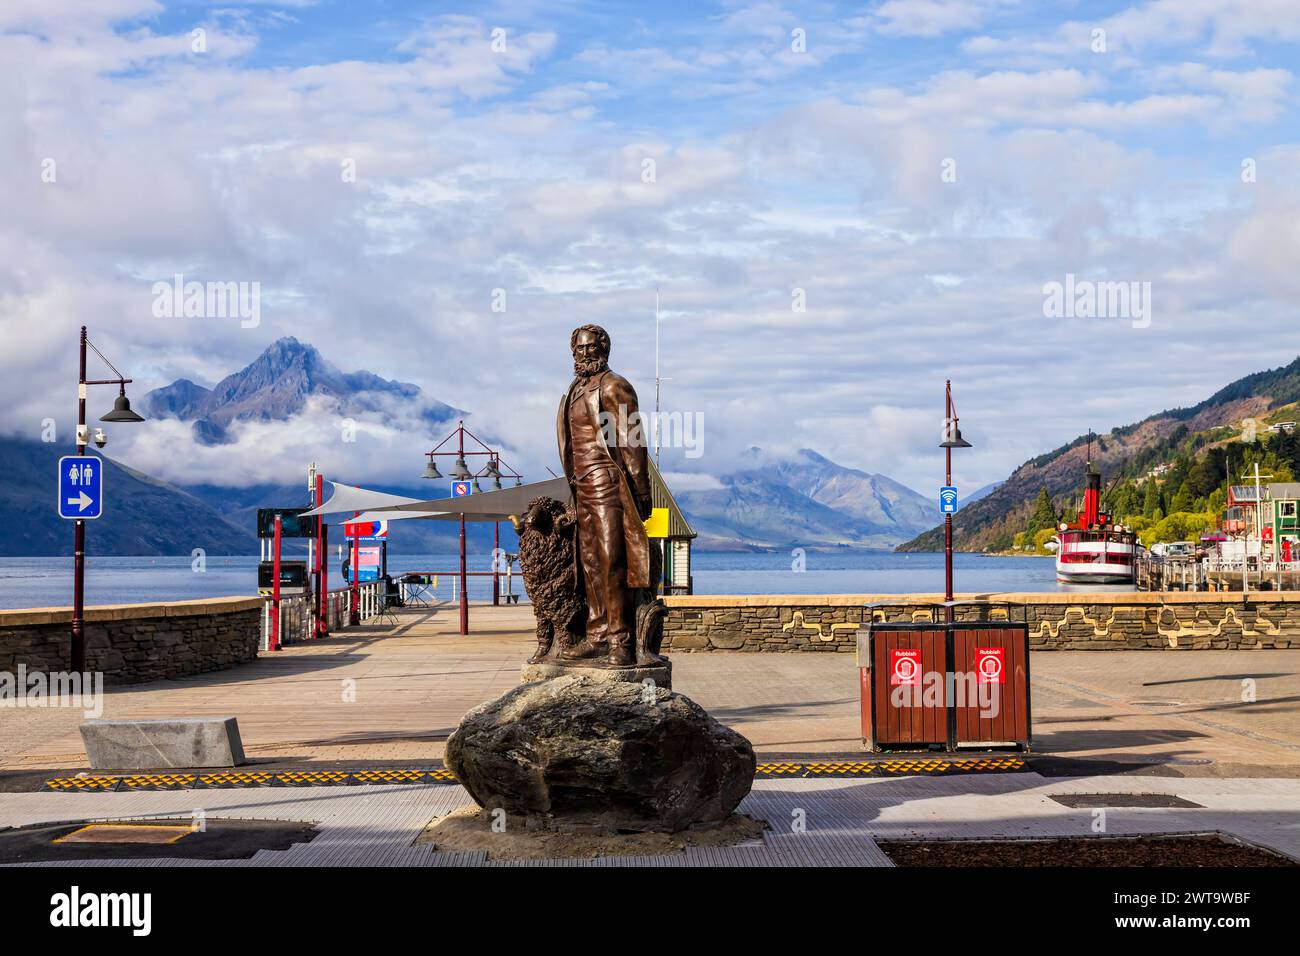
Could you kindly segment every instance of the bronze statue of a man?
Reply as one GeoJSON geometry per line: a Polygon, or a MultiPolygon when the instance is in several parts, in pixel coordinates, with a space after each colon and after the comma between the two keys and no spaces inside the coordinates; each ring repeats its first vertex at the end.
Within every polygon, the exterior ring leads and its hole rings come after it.
{"type": "Polygon", "coordinates": [[[583,325],[571,334],[571,347],[576,375],[559,407],[557,429],[561,461],[573,493],[577,523],[576,569],[587,599],[588,615],[585,638],[563,653],[568,659],[588,659],[606,656],[610,666],[629,666],[635,663],[634,638],[637,589],[650,587],[649,541],[642,521],[652,512],[647,449],[635,392],[628,381],[607,367],[611,343],[608,333],[597,325],[583,325]]]}

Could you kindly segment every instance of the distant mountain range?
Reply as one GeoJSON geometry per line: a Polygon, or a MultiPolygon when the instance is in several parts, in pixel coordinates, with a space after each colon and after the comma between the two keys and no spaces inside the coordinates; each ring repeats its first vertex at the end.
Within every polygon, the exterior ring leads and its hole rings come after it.
{"type": "MultiPolygon", "coordinates": [[[[1157,465],[1177,447],[1190,446],[1205,448],[1224,437],[1213,433],[1219,428],[1239,432],[1242,419],[1255,418],[1266,422],[1281,417],[1295,420],[1294,404],[1300,401],[1300,357],[1284,367],[1252,374],[1234,381],[1195,406],[1162,411],[1133,424],[1116,428],[1093,439],[1092,458],[1107,482],[1117,475],[1157,465]]],[[[1012,534],[1023,529],[1041,488],[1051,496],[1069,499],[1081,489],[1088,452],[1088,436],[1082,434],[1063,446],[1022,464],[999,486],[980,500],[966,502],[954,519],[954,546],[961,550],[978,551],[1007,547],[1012,534]]],[[[937,525],[898,548],[906,552],[942,549],[943,528],[937,525]]]]}
{"type": "MultiPolygon", "coordinates": [[[[708,550],[749,550],[854,548],[936,550],[942,546],[942,529],[935,524],[936,503],[888,477],[844,467],[809,449],[778,457],[753,448],[728,474],[705,476],[713,487],[680,491],[675,495],[699,536],[696,546],[708,550]]],[[[147,394],[140,403],[145,415],[191,422],[197,439],[206,443],[237,442],[239,421],[290,421],[315,399],[360,419],[386,419],[397,405],[419,407],[434,436],[464,412],[425,396],[417,385],[387,380],[368,371],[342,373],[311,346],[286,337],[275,342],[246,367],[208,388],[183,378],[147,394]]],[[[199,546],[211,554],[255,554],[254,515],[257,507],[306,505],[304,486],[172,486],[107,458],[108,507],[89,538],[92,554],[188,554],[199,546]]],[[[1300,363],[1300,358],[1285,367],[1245,376],[1191,408],[1164,411],[1096,438],[1092,457],[1106,476],[1133,473],[1157,463],[1175,444],[1204,446],[1223,437],[1214,433],[1249,417],[1300,419],[1300,363]]],[[[954,522],[956,547],[966,551],[1000,547],[1022,528],[1041,488],[1058,497],[1075,494],[1082,480],[1088,436],[1083,436],[1021,465],[1009,477],[966,496],[954,522]]],[[[70,553],[71,528],[54,514],[52,485],[56,458],[72,449],[19,439],[0,442],[0,513],[10,531],[0,549],[5,555],[54,555],[70,553]]],[[[393,531],[390,546],[394,552],[448,552],[455,549],[457,530],[452,522],[412,521],[393,531]]],[[[469,532],[476,553],[490,546],[492,525],[471,525],[469,532]]],[[[379,488],[416,498],[431,496],[429,484],[379,488]]],[[[512,529],[502,527],[502,547],[515,548],[512,529]]]]}
{"type": "MultiPolygon", "coordinates": [[[[716,489],[679,492],[676,497],[699,536],[697,547],[714,550],[821,549],[840,547],[888,549],[908,540],[932,523],[935,503],[890,478],[842,466],[809,449],[781,458],[753,448],[734,472],[718,476],[716,489]]],[[[250,364],[209,388],[184,378],[145,394],[138,407],[148,417],[190,422],[196,440],[211,446],[239,441],[238,422],[292,421],[312,401],[323,401],[342,415],[389,422],[398,402],[404,410],[418,406],[432,436],[447,430],[464,412],[426,396],[415,384],[391,381],[367,371],[343,373],[312,346],[289,336],[273,343],[250,364]]],[[[211,553],[256,553],[255,516],[258,507],[307,505],[305,485],[201,486],[175,487],[110,461],[108,508],[91,539],[93,551],[118,554],[188,554],[197,546],[211,553]]],[[[0,548],[2,554],[63,554],[70,550],[70,529],[53,514],[51,485],[56,457],[71,450],[14,439],[4,444],[7,466],[0,474],[0,513],[23,531],[0,548]]],[[[389,549],[395,553],[447,553],[457,548],[458,527],[452,522],[414,521],[393,527],[389,549]]],[[[385,491],[423,499],[439,493],[426,482],[405,486],[367,485],[385,491]]],[[[467,535],[476,554],[492,546],[492,525],[470,524],[467,535]]],[[[501,527],[501,545],[510,551],[517,547],[512,528],[501,527]]]]}
{"type": "MultiPolygon", "coordinates": [[[[846,547],[888,550],[931,523],[935,504],[889,477],[840,466],[812,450],[804,449],[789,459],[766,462],[719,477],[720,489],[681,492],[675,496],[699,537],[697,546],[707,550],[761,550],[796,547],[815,548],[846,547]]],[[[762,458],[760,450],[752,449],[750,458],[762,458]]]]}
{"type": "MultiPolygon", "coordinates": [[[[256,554],[258,546],[252,525],[232,526],[211,506],[185,491],[102,456],[106,464],[104,475],[105,508],[103,517],[88,522],[87,553],[93,555],[190,555],[197,547],[212,555],[256,554]]],[[[7,437],[0,444],[0,518],[6,530],[0,552],[3,556],[55,556],[72,554],[73,522],[59,518],[55,509],[55,480],[58,457],[74,453],[76,448],[7,437]]]]}
{"type": "MultiPolygon", "coordinates": [[[[219,445],[235,441],[229,426],[235,421],[285,421],[302,411],[310,397],[321,397],[331,402],[340,415],[361,418],[386,415],[393,400],[410,404],[420,400],[421,389],[413,384],[387,380],[367,371],[344,373],[322,357],[317,349],[290,336],[275,341],[251,364],[221,380],[211,390],[184,378],[145,394],[141,407],[146,417],[178,419],[192,423],[194,438],[202,444],[219,445]]],[[[432,427],[464,413],[435,399],[424,406],[422,414],[432,427]]]]}

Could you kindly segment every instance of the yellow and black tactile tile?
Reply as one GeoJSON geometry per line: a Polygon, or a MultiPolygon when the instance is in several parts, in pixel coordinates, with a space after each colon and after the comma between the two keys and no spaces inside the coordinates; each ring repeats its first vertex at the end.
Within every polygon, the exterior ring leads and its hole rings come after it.
{"type": "MultiPolygon", "coordinates": [[[[45,780],[44,790],[61,792],[91,792],[269,787],[365,786],[456,783],[454,775],[444,768],[392,768],[357,770],[318,770],[265,772],[227,771],[204,773],[133,774],[124,776],[90,775],[45,780]]],[[[896,775],[933,775],[1021,771],[1027,768],[1021,756],[989,756],[964,758],[932,757],[884,758],[871,760],[810,762],[785,761],[758,763],[755,779],[824,778],[847,778],[896,775]]]]}
{"type": "Polygon", "coordinates": [[[350,775],[347,771],[307,771],[303,772],[290,771],[275,773],[269,785],[298,787],[303,786],[332,786],[351,784],[350,775]]]}
{"type": "Polygon", "coordinates": [[[804,765],[796,762],[775,762],[771,763],[758,763],[756,777],[797,777],[803,775],[804,765]]]}
{"type": "Polygon", "coordinates": [[[197,778],[196,774],[155,774],[133,775],[120,778],[120,790],[175,790],[192,788],[197,778]]]}
{"type": "Polygon", "coordinates": [[[365,785],[403,784],[422,783],[429,782],[429,771],[417,769],[395,769],[387,770],[355,771],[350,774],[353,783],[365,785]]]}
{"type": "Polygon", "coordinates": [[[755,779],[794,778],[846,778],[893,775],[938,775],[989,772],[1013,772],[1025,769],[1025,762],[1018,756],[986,758],[888,758],[872,760],[796,763],[792,762],[758,763],[755,779]]]}
{"type": "Polygon", "coordinates": [[[195,785],[199,788],[237,788],[270,786],[274,774],[267,772],[251,772],[229,771],[230,772],[202,773],[195,785]]]}
{"type": "Polygon", "coordinates": [[[45,782],[45,789],[60,792],[101,792],[117,790],[120,783],[120,778],[111,776],[80,776],[76,777],[50,779],[45,782]]]}

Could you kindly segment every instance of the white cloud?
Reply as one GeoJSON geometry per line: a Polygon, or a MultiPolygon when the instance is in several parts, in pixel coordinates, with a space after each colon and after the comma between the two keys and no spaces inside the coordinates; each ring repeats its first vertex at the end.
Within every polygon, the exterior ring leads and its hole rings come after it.
{"type": "MultiPolygon", "coordinates": [[[[554,409],[570,373],[568,331],[596,320],[614,334],[613,365],[651,396],[654,286],[662,288],[665,409],[705,414],[705,458],[673,470],[727,472],[745,447],[814,448],[841,462],[925,488],[934,485],[942,379],[953,378],[973,449],[962,456],[963,483],[989,481],[1091,426],[1103,429],[1205,394],[1262,363],[1247,335],[1286,342],[1292,326],[1297,253],[1296,147],[1275,141],[1295,110],[1291,72],[1264,56],[1245,66],[1203,63],[1196,37],[1259,38],[1257,15],[1235,26],[1219,13],[1177,27],[1192,40],[1162,42],[1151,21],[1124,20],[1128,37],[1150,36],[1141,60],[1122,66],[1079,58],[1019,69],[938,55],[893,68],[862,55],[882,40],[880,24],[796,17],[773,5],[646,31],[576,40],[558,16],[509,32],[507,57],[490,52],[488,22],[454,16],[413,29],[401,48],[371,59],[320,57],[297,66],[261,66],[258,27],[219,18],[212,27],[231,55],[195,60],[181,36],[157,35],[152,4],[120,2],[78,19],[7,4],[0,49],[0,259],[0,427],[32,435],[47,415],[68,422],[79,324],[136,382],[132,396],[181,376],[209,383],[244,365],[282,334],[315,344],[334,364],[420,384],[428,396],[468,409],[532,478],[555,466],[554,409]],[[1066,274],[1153,281],[1157,305],[1151,329],[1042,319],[1042,284],[1066,274]],[[155,320],[149,286],[177,271],[195,278],[261,282],[262,325],[246,330],[235,320],[155,320]],[[806,19],[810,59],[787,62],[789,30],[806,19]],[[1123,391],[1099,393],[1095,348],[1123,391]],[[1237,152],[1258,159],[1258,183],[1240,182],[1237,152]],[[43,160],[57,161],[57,182],[41,182],[43,160]],[[945,159],[955,160],[956,181],[940,178],[945,159]],[[341,177],[344,160],[355,161],[356,182],[341,177]],[[505,290],[506,311],[493,311],[495,289],[505,290]]],[[[329,409],[314,408],[294,423],[238,425],[238,445],[198,448],[175,422],[112,430],[110,453],[179,481],[222,467],[253,480],[295,480],[308,460],[358,480],[409,481],[429,438],[413,414],[343,445],[329,409]]],[[[920,6],[880,5],[900,27],[920,6]]]]}
{"type": "Polygon", "coordinates": [[[936,37],[953,32],[970,30],[983,25],[998,10],[1015,6],[1019,0],[887,0],[871,11],[881,33],[892,36],[936,37]]]}

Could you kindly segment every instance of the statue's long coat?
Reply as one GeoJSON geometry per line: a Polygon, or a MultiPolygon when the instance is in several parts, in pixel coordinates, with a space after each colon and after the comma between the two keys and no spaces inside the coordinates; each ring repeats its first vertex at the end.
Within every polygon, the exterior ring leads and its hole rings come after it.
{"type": "MultiPolygon", "coordinates": [[[[605,451],[621,476],[620,489],[628,568],[627,588],[650,587],[649,539],[637,508],[637,498],[650,498],[648,455],[643,424],[640,420],[637,397],[631,383],[610,369],[585,378],[574,378],[560,403],[557,420],[557,435],[561,460],[571,486],[574,480],[568,423],[570,395],[586,403],[592,421],[599,422],[602,411],[615,426],[604,433],[615,438],[615,448],[604,442],[605,451]],[[574,385],[580,382],[581,386],[575,394],[574,385]]],[[[575,552],[580,588],[582,584],[581,541],[575,552]]]]}

